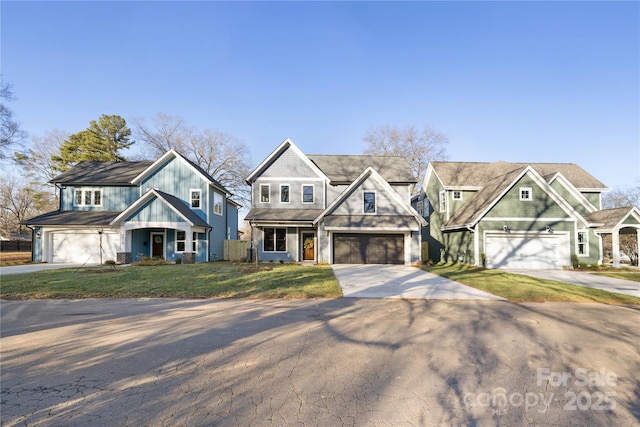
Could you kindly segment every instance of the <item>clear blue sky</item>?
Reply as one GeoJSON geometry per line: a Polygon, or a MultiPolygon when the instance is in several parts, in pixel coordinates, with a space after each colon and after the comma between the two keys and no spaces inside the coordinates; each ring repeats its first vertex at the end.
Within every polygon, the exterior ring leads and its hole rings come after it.
{"type": "Polygon", "coordinates": [[[159,111],[182,116],[192,125],[229,132],[244,141],[251,149],[255,166],[288,136],[308,154],[360,154],[364,148],[362,137],[370,125],[428,125],[450,137],[449,160],[467,161],[576,162],[612,188],[635,185],[640,175],[640,2],[310,2],[257,3],[197,2],[17,2],[1,1],[1,66],[5,81],[12,84],[18,100],[9,105],[28,134],[39,136],[54,128],[76,133],[102,114],[117,114],[126,118],[151,117],[159,111]]]}

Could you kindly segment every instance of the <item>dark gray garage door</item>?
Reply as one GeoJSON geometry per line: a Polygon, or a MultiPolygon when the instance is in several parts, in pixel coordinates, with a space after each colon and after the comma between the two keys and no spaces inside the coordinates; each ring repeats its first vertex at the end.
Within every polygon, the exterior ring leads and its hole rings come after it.
{"type": "Polygon", "coordinates": [[[392,234],[334,234],[334,263],[339,264],[404,264],[404,236],[392,234]]]}

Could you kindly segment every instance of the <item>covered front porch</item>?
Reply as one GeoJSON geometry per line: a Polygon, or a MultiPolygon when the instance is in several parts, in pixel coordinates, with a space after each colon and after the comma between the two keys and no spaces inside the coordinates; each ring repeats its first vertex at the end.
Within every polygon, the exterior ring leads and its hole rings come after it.
{"type": "Polygon", "coordinates": [[[623,207],[621,208],[607,209],[594,213],[591,218],[594,222],[598,222],[600,225],[595,231],[600,237],[603,243],[602,245],[601,262],[604,262],[604,258],[610,255],[613,266],[620,267],[623,263],[623,254],[629,257],[629,262],[633,265],[638,266],[638,254],[640,246],[640,210],[636,207],[623,207]],[[604,241],[610,238],[611,242],[611,249],[609,254],[605,248],[604,241]]]}
{"type": "Polygon", "coordinates": [[[208,256],[208,250],[209,230],[202,227],[191,226],[187,223],[173,224],[169,227],[160,225],[156,226],[138,225],[129,223],[122,226],[120,232],[121,250],[117,255],[118,263],[126,264],[148,258],[160,258],[172,262],[179,262],[187,264],[209,261],[208,256]]]}

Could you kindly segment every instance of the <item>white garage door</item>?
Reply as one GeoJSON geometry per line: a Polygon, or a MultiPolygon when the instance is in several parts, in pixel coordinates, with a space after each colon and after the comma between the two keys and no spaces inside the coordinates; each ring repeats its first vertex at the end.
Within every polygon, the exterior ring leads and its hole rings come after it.
{"type": "Polygon", "coordinates": [[[516,236],[512,235],[486,236],[485,240],[486,268],[539,269],[562,269],[563,266],[570,265],[570,250],[568,234],[553,235],[546,234],[542,235],[528,236],[524,235],[516,236]]]}
{"type": "Polygon", "coordinates": [[[102,261],[111,260],[115,260],[120,236],[116,233],[112,233],[102,232],[102,242],[99,233],[95,232],[53,233],[52,238],[52,262],[57,263],[88,263],[93,264],[100,263],[100,253],[102,247],[102,261]]]}

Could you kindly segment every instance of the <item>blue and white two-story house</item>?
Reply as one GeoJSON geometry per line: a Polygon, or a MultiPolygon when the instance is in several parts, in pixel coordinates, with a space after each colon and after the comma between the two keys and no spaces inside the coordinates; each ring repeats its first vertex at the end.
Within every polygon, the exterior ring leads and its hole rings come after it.
{"type": "Polygon", "coordinates": [[[247,178],[252,196],[251,209],[245,218],[252,227],[253,247],[257,249],[258,258],[264,261],[303,261],[334,264],[412,264],[421,260],[421,228],[427,223],[410,205],[411,186],[416,182],[405,159],[399,157],[358,155],[306,155],[290,140],[286,138],[247,178]]]}
{"type": "Polygon", "coordinates": [[[185,263],[213,261],[223,259],[224,239],[236,240],[238,233],[238,204],[229,198],[231,193],[200,167],[172,149],[155,161],[117,162],[82,162],[51,180],[59,190],[59,209],[24,221],[33,231],[33,262],[70,263],[95,263],[114,260],[120,263],[129,263],[144,257],[159,257],[174,262],[179,259],[185,263]]]}

